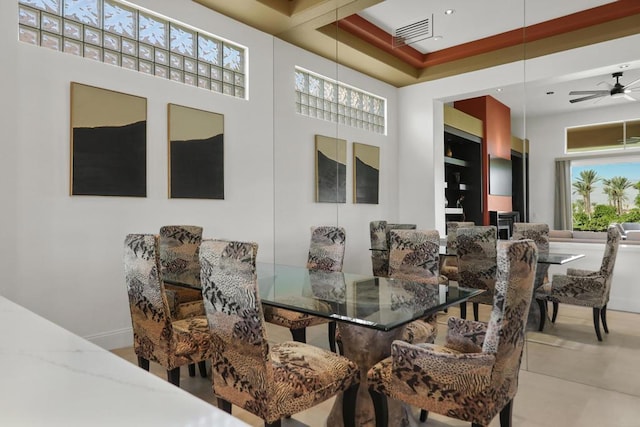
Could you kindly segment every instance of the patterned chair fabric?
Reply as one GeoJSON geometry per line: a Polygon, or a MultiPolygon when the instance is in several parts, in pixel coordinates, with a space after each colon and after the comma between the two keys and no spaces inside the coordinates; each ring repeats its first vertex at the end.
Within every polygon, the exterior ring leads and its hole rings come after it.
{"type": "Polygon", "coordinates": [[[610,225],[607,231],[607,239],[600,269],[596,271],[568,268],[565,275],[554,275],[551,282],[539,289],[535,296],[542,312],[539,329],[543,331],[546,314],[546,306],[545,301],[551,301],[554,306],[554,313],[551,322],[555,322],[557,314],[558,303],[562,303],[581,306],[592,307],[594,326],[598,340],[602,341],[600,330],[600,319],[606,333],[608,333],[608,327],[606,321],[606,308],[608,303],[614,268],[621,236],[619,229],[614,225],[610,225]]]}
{"type": "MultiPolygon", "coordinates": [[[[499,412],[510,419],[512,398],[517,394],[518,376],[524,343],[526,319],[531,299],[537,261],[537,248],[531,240],[514,241],[501,241],[498,245],[498,268],[492,312],[488,324],[451,317],[448,324],[449,331],[444,345],[426,344],[415,345],[401,341],[394,341],[390,357],[373,366],[368,373],[369,386],[376,408],[384,407],[384,395],[424,409],[486,427],[499,412]]],[[[386,426],[387,422],[381,413],[376,412],[376,426],[386,426]]]]}
{"type": "MultiPolygon", "coordinates": [[[[161,269],[161,276],[163,280],[173,280],[199,286],[200,280],[199,249],[202,237],[203,228],[199,226],[185,225],[168,225],[160,228],[159,241],[159,254],[161,269]]],[[[201,292],[179,287],[165,283],[166,292],[173,319],[182,319],[198,315],[204,315],[201,292]]]]}
{"type": "Polygon", "coordinates": [[[131,234],[126,237],[124,245],[124,259],[125,275],[132,321],[134,340],[134,350],[139,359],[156,362],[169,371],[184,365],[208,360],[211,356],[210,338],[206,318],[202,316],[173,321],[164,289],[164,285],[160,279],[160,270],[158,258],[158,236],[146,234],[131,234]]]}
{"type": "Polygon", "coordinates": [[[390,232],[391,230],[410,229],[416,229],[416,224],[409,224],[387,223],[387,221],[380,220],[370,222],[371,254],[373,275],[380,277],[388,277],[389,259],[389,246],[390,232]]]}
{"type": "MultiPolygon", "coordinates": [[[[392,230],[390,234],[389,269],[389,277],[403,279],[426,284],[439,284],[440,280],[439,271],[439,248],[440,238],[437,230],[392,230]]],[[[425,318],[409,323],[405,328],[402,339],[411,343],[433,343],[437,335],[437,315],[432,315],[425,318]]]]}
{"type": "MultiPolygon", "coordinates": [[[[451,221],[446,223],[447,234],[446,239],[446,249],[448,254],[456,254],[457,250],[457,232],[458,228],[471,227],[475,226],[475,222],[457,222],[451,221]]],[[[450,257],[444,257],[440,269],[440,273],[445,276],[450,280],[458,282],[458,269],[457,258],[449,256],[450,257]]]]}
{"type": "Polygon", "coordinates": [[[236,405],[260,417],[268,423],[273,423],[282,418],[309,408],[359,383],[359,371],[354,363],[345,358],[324,350],[298,342],[284,342],[270,347],[267,340],[255,269],[256,244],[215,240],[204,240],[200,252],[203,292],[212,342],[212,377],[214,394],[225,401],[236,405]]]}
{"type": "MultiPolygon", "coordinates": [[[[540,223],[513,223],[513,231],[512,240],[532,239],[537,246],[539,253],[549,253],[549,228],[548,224],[540,223]]],[[[546,263],[538,265],[536,272],[536,278],[534,286],[536,289],[548,281],[548,274],[549,264],[546,263]]]]}
{"type": "Polygon", "coordinates": [[[469,228],[458,228],[456,237],[457,241],[458,280],[459,286],[485,290],[485,292],[469,300],[471,302],[492,305],[494,300],[493,296],[496,279],[496,272],[497,268],[496,261],[497,230],[495,226],[477,226],[469,228]]]}
{"type": "MultiPolygon", "coordinates": [[[[307,264],[307,269],[314,270],[341,272],[343,264],[346,241],[346,234],[344,228],[332,226],[311,227],[311,238],[307,264]]],[[[271,306],[264,306],[264,317],[267,322],[279,325],[290,329],[295,341],[306,342],[306,327],[329,323],[329,341],[331,350],[335,352],[335,334],[336,324],[329,319],[271,306]]]]}

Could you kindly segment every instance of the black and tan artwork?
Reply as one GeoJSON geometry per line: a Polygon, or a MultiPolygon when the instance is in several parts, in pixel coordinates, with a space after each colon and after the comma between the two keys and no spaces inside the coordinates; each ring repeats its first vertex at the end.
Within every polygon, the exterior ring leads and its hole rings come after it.
{"type": "Polygon", "coordinates": [[[353,143],[354,199],[354,203],[371,204],[378,204],[379,198],[379,170],[380,166],[379,151],[379,147],[358,143],[353,143]]]}
{"type": "Polygon", "coordinates": [[[173,104],[169,104],[168,108],[169,162],[169,198],[224,199],[224,115],[173,104]]]}
{"type": "Polygon", "coordinates": [[[342,203],[346,203],[346,140],[323,136],[321,135],[316,135],[315,140],[315,158],[316,180],[316,202],[342,203]]]}
{"type": "Polygon", "coordinates": [[[146,197],[146,98],[71,82],[71,195],[122,196],[146,197]]]}

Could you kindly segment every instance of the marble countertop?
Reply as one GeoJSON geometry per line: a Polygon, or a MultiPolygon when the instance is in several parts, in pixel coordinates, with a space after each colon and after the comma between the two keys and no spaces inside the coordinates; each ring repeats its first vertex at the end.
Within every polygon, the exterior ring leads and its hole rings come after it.
{"type": "Polygon", "coordinates": [[[185,426],[248,427],[245,423],[158,377],[62,328],[26,309],[0,296],[0,364],[2,371],[0,378],[0,426],[133,426],[174,427],[185,426]]]}

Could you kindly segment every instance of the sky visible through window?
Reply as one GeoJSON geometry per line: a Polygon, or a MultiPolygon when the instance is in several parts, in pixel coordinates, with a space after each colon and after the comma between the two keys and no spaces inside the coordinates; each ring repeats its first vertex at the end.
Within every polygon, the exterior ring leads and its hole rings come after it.
{"type": "MultiPolygon", "coordinates": [[[[600,179],[595,185],[595,189],[591,196],[591,202],[598,204],[609,204],[608,199],[603,190],[603,184],[602,179],[610,179],[617,176],[621,176],[625,177],[634,184],[640,180],[640,160],[633,162],[623,162],[613,161],[609,163],[587,164],[580,164],[577,162],[572,163],[571,174],[572,183],[578,179],[582,171],[590,169],[596,171],[597,175],[600,179]]],[[[623,205],[623,209],[629,209],[634,207],[634,203],[638,190],[632,188],[626,189],[627,200],[623,205]]],[[[572,203],[582,198],[579,194],[572,194],[572,203]]]]}

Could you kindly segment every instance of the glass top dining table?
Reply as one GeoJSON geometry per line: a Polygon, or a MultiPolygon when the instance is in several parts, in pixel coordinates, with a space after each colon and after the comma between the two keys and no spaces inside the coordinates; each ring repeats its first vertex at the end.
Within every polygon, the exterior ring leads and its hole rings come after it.
{"type": "Polygon", "coordinates": [[[258,285],[262,303],[384,331],[388,331],[417,319],[422,318],[468,299],[483,292],[482,290],[455,287],[444,284],[425,284],[404,280],[349,273],[320,271],[299,267],[265,263],[257,263],[258,285]]]}

